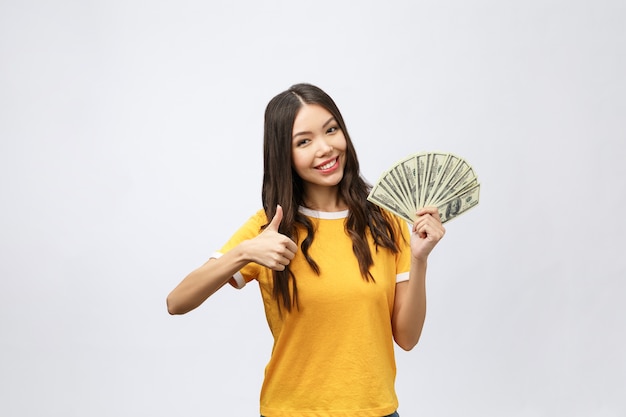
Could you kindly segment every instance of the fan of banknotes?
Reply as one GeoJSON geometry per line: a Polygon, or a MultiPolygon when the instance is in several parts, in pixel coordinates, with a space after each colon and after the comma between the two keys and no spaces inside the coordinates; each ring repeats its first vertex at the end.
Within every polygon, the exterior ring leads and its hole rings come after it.
{"type": "Polygon", "coordinates": [[[442,224],[460,215],[478,204],[480,187],[478,180],[473,168],[462,158],[450,153],[438,152],[421,152],[409,156],[398,162],[382,174],[371,190],[367,200],[394,213],[408,222],[413,223],[416,219],[416,210],[428,206],[436,206],[439,211],[442,224]]]}

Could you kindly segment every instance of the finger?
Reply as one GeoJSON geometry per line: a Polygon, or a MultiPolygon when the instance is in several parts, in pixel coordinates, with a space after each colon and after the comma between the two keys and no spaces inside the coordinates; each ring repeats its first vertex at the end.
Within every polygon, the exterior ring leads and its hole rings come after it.
{"type": "Polygon", "coordinates": [[[282,220],[283,216],[283,211],[281,206],[277,204],[276,212],[272,220],[268,226],[267,229],[272,230],[278,232],[280,224],[282,220]]]}
{"type": "Polygon", "coordinates": [[[435,206],[428,206],[420,209],[415,213],[418,217],[422,216],[426,214],[432,215],[434,217],[439,218],[438,208],[435,206]]]}
{"type": "Polygon", "coordinates": [[[430,224],[436,228],[443,228],[443,224],[441,223],[441,219],[438,212],[435,207],[435,213],[426,213],[417,218],[414,224],[418,226],[422,224],[430,224]]]}
{"type": "Polygon", "coordinates": [[[291,261],[292,260],[287,257],[281,256],[279,255],[274,261],[273,266],[270,268],[276,270],[281,271],[285,269],[287,265],[289,265],[291,261]]]}
{"type": "Polygon", "coordinates": [[[428,237],[429,233],[429,228],[426,226],[428,225],[423,225],[419,227],[418,227],[416,231],[417,235],[422,239],[428,237]]]}
{"type": "Polygon", "coordinates": [[[415,224],[413,231],[415,233],[421,238],[427,238],[438,241],[442,238],[445,233],[445,228],[438,222],[431,217],[429,221],[420,222],[415,224]]]}
{"type": "Polygon", "coordinates": [[[295,251],[293,251],[288,248],[282,253],[282,257],[283,256],[289,261],[293,260],[293,259],[295,256],[295,251]]]}
{"type": "Polygon", "coordinates": [[[292,258],[291,258],[292,260],[294,255],[295,256],[296,251],[297,253],[298,247],[297,245],[293,240],[289,239],[288,240],[286,243],[286,249],[292,254],[292,258]]]}
{"type": "Polygon", "coordinates": [[[275,266],[270,266],[270,270],[271,269],[275,271],[281,271],[285,270],[286,266],[278,263],[279,264],[273,265],[275,266]]]}
{"type": "Polygon", "coordinates": [[[417,218],[414,223],[413,226],[413,232],[417,232],[417,230],[421,228],[425,225],[432,219],[432,215],[427,214],[417,218]]]}
{"type": "Polygon", "coordinates": [[[277,241],[277,243],[281,245],[284,249],[279,252],[283,253],[287,253],[288,252],[294,254],[297,252],[298,248],[297,244],[291,239],[288,236],[281,234],[277,241]]]}

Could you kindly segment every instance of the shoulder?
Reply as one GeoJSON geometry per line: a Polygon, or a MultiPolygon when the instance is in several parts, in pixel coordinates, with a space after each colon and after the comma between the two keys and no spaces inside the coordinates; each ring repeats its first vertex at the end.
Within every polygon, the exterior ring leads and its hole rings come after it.
{"type": "Polygon", "coordinates": [[[261,208],[249,217],[247,221],[243,224],[242,228],[250,230],[256,232],[260,232],[262,228],[268,224],[267,216],[264,209],[261,208]]]}
{"type": "Polygon", "coordinates": [[[267,223],[267,219],[264,210],[260,209],[252,215],[234,232],[226,243],[219,252],[221,254],[225,253],[243,241],[253,238],[259,234],[267,223]]]}
{"type": "Polygon", "coordinates": [[[234,235],[238,238],[249,238],[254,236],[260,233],[262,229],[267,223],[267,217],[263,209],[259,209],[246,220],[239,228],[234,235]]]}
{"type": "Polygon", "coordinates": [[[261,208],[252,215],[248,220],[248,222],[253,222],[261,225],[262,226],[268,223],[267,215],[266,214],[265,210],[261,208]]]}

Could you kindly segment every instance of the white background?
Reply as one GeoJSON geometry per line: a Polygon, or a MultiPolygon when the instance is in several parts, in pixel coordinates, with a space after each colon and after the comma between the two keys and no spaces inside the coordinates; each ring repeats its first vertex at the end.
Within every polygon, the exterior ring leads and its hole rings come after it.
{"type": "Polygon", "coordinates": [[[626,4],[622,1],[323,1],[301,3],[284,1],[16,1],[0,1],[0,416],[257,416],[258,392],[272,343],[256,285],[224,290],[186,316],[170,317],[165,310],[165,295],[190,271],[205,261],[261,204],[263,110],[269,99],[295,82],[313,82],[331,94],[341,108],[361,161],[362,173],[371,182],[397,159],[421,150],[448,150],[466,158],[474,167],[482,184],[480,205],[450,223],[429,264],[429,311],[421,342],[412,352],[398,351],[398,390],[401,416],[626,416],[626,257],[624,209],[626,202],[624,148],[626,144],[626,4]]]}

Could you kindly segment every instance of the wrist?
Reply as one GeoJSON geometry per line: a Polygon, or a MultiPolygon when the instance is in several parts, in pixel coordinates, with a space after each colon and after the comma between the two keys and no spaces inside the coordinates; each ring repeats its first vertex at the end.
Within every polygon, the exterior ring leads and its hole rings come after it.
{"type": "Polygon", "coordinates": [[[250,240],[245,240],[240,243],[237,247],[236,255],[236,259],[237,263],[246,264],[250,262],[254,262],[255,260],[252,254],[253,250],[250,240]]]}
{"type": "Polygon", "coordinates": [[[412,256],[411,259],[411,265],[414,266],[419,267],[421,266],[426,267],[428,258],[427,256],[412,256]]]}
{"type": "Polygon", "coordinates": [[[425,281],[426,275],[427,266],[427,262],[425,258],[417,258],[413,257],[411,261],[410,274],[411,279],[416,280],[420,280],[425,281]]]}

